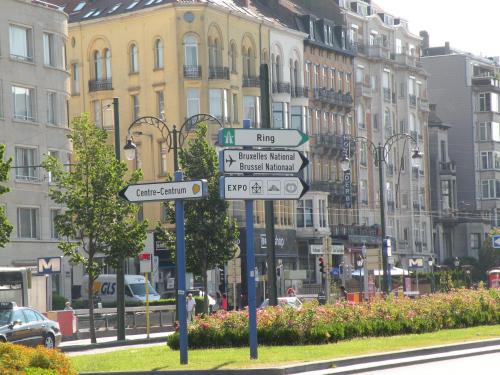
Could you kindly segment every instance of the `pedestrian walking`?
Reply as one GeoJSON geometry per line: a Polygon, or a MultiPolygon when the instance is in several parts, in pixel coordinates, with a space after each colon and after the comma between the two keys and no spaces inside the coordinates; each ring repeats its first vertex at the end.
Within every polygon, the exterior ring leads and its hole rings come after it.
{"type": "Polygon", "coordinates": [[[228,310],[228,300],[226,295],[225,293],[223,294],[222,295],[220,307],[223,310],[228,310]]]}
{"type": "Polygon", "coordinates": [[[189,293],[187,297],[186,304],[187,315],[187,319],[188,323],[190,323],[194,321],[196,306],[196,302],[193,297],[192,293],[189,293]]]}
{"type": "Polygon", "coordinates": [[[73,311],[73,309],[71,305],[71,303],[72,302],[69,301],[65,302],[65,305],[64,310],[67,311],[73,311]]]}

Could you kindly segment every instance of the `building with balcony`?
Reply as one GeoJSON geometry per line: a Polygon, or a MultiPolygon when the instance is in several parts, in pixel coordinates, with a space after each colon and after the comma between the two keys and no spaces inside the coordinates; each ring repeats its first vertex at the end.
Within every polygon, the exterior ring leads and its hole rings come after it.
{"type": "Polygon", "coordinates": [[[489,232],[490,220],[482,215],[480,211],[469,208],[458,209],[457,196],[457,175],[462,167],[449,158],[449,150],[448,133],[452,126],[445,124],[436,113],[436,104],[430,106],[431,111],[429,117],[429,149],[431,196],[431,207],[433,214],[433,238],[435,253],[438,261],[443,261],[450,258],[467,256],[477,258],[479,248],[485,239],[485,233],[489,232]]]}
{"type": "MultiPolygon", "coordinates": [[[[14,226],[9,242],[2,251],[0,266],[37,266],[37,258],[61,256],[61,252],[58,248],[59,235],[54,227],[54,218],[62,209],[47,197],[52,177],[39,166],[48,155],[56,156],[64,163],[69,164],[71,148],[67,135],[68,127],[67,102],[69,98],[69,76],[66,65],[65,52],[68,37],[67,16],[57,7],[40,1],[22,0],[3,0],[1,5],[0,24],[0,143],[6,145],[6,158],[12,158],[12,165],[6,185],[11,191],[0,197],[0,205],[6,212],[9,222],[14,226]]],[[[63,261],[63,272],[52,277],[53,291],[67,297],[71,297],[71,270],[67,261],[63,261]]]]}
{"type": "Polygon", "coordinates": [[[358,196],[359,224],[371,227],[380,223],[380,212],[379,197],[380,187],[377,169],[374,163],[374,149],[370,145],[384,144],[390,139],[391,149],[385,156],[386,164],[382,187],[385,191],[386,223],[387,235],[393,238],[393,256],[395,263],[406,266],[408,256],[423,256],[432,254],[428,164],[426,157],[421,167],[412,170],[411,152],[416,146],[397,134],[404,133],[411,135],[416,141],[420,150],[426,155],[428,147],[427,120],[428,116],[427,75],[421,66],[420,57],[422,38],[409,32],[407,22],[386,12],[370,1],[341,1],[336,1],[345,12],[347,41],[357,52],[354,62],[354,85],[356,94],[353,108],[356,130],[352,132],[360,137],[356,143],[357,162],[350,167],[357,172],[358,196]]]}

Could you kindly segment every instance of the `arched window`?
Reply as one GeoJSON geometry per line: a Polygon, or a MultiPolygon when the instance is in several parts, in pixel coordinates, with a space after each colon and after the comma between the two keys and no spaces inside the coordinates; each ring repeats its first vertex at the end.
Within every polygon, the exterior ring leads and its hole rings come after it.
{"type": "Polygon", "coordinates": [[[293,78],[296,86],[298,86],[301,84],[300,79],[299,66],[299,64],[298,60],[295,60],[294,65],[293,74],[293,78]]]}
{"type": "Polygon", "coordinates": [[[104,53],[105,63],[105,76],[106,80],[110,80],[112,76],[111,69],[111,60],[110,51],[109,49],[105,49],[104,53]]]}
{"type": "Polygon", "coordinates": [[[271,57],[271,74],[272,82],[275,83],[276,81],[276,59],[274,54],[272,54],[271,57]]]}
{"type": "Polygon", "coordinates": [[[296,84],[295,76],[294,71],[294,66],[293,61],[291,58],[289,61],[289,67],[290,83],[292,90],[295,88],[296,84]]]}
{"type": "Polygon", "coordinates": [[[247,51],[246,62],[245,62],[247,66],[246,68],[249,76],[254,76],[253,61],[253,52],[251,47],[249,47],[247,51]]]}
{"type": "Polygon", "coordinates": [[[99,51],[95,51],[94,54],[94,70],[95,80],[102,80],[102,73],[101,58],[101,54],[99,51]]]}
{"type": "Polygon", "coordinates": [[[154,44],[155,56],[155,69],[160,69],[164,67],[164,50],[163,41],[160,39],[156,39],[154,44]]]}
{"type": "Polygon", "coordinates": [[[248,77],[249,75],[247,59],[248,59],[247,50],[245,47],[242,47],[242,55],[243,71],[243,75],[244,77],[248,77]]]}
{"type": "Polygon", "coordinates": [[[235,42],[231,43],[230,54],[231,67],[231,71],[232,73],[236,73],[237,71],[237,48],[235,42]]]}
{"type": "Polygon", "coordinates": [[[197,38],[194,36],[190,35],[186,35],[184,38],[185,60],[185,65],[188,66],[198,66],[198,45],[197,38]]]}
{"type": "Polygon", "coordinates": [[[214,41],[213,45],[214,53],[214,60],[215,66],[219,67],[222,66],[221,55],[221,49],[220,42],[218,38],[215,38],[214,41]]]}
{"type": "Polygon", "coordinates": [[[132,73],[136,73],[139,71],[138,58],[138,49],[135,43],[130,46],[130,72],[132,73]]]}
{"type": "Polygon", "coordinates": [[[280,83],[282,78],[281,67],[281,59],[280,55],[277,55],[276,58],[275,64],[276,64],[275,68],[276,78],[276,82],[279,83],[280,83]]]}

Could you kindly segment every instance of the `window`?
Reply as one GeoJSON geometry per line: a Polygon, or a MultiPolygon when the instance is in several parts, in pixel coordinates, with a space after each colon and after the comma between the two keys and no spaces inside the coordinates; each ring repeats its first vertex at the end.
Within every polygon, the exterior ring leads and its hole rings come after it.
{"type": "Polygon", "coordinates": [[[343,73],[339,71],[337,73],[337,87],[339,92],[343,92],[343,86],[342,79],[343,73]]]}
{"type": "Polygon", "coordinates": [[[133,111],[132,116],[133,120],[135,120],[139,118],[140,109],[139,106],[139,99],[138,95],[133,95],[131,96],[132,100],[132,107],[133,111]]]}
{"type": "Polygon", "coordinates": [[[73,63],[72,66],[72,70],[71,75],[72,73],[71,87],[72,91],[72,95],[77,95],[80,93],[79,80],[79,72],[78,65],[77,63],[73,63]]]}
{"type": "Polygon", "coordinates": [[[57,121],[56,122],[57,104],[57,94],[54,92],[47,92],[47,123],[52,125],[56,125],[57,121]]]}
{"type": "Polygon", "coordinates": [[[161,142],[159,147],[160,153],[160,175],[163,176],[167,175],[168,170],[167,169],[168,165],[167,161],[168,149],[167,144],[164,140],[163,142],[161,142]]]}
{"type": "Polygon", "coordinates": [[[311,63],[307,62],[305,65],[305,70],[304,83],[305,87],[310,87],[310,74],[311,74],[310,70],[311,66],[311,63]]]}
{"type": "Polygon", "coordinates": [[[99,51],[95,51],[94,54],[94,68],[95,80],[100,81],[98,80],[102,80],[102,71],[101,58],[101,54],[99,51]]]}
{"type": "Polygon", "coordinates": [[[483,180],[481,183],[482,198],[485,199],[491,199],[500,198],[500,181],[495,180],[491,179],[493,180],[483,180]]]}
{"type": "Polygon", "coordinates": [[[209,107],[210,115],[211,115],[220,120],[224,119],[223,118],[222,107],[222,91],[224,90],[218,89],[210,89],[209,92],[209,107]]]}
{"type": "Polygon", "coordinates": [[[112,76],[111,69],[111,60],[110,51],[109,49],[105,49],[104,55],[105,61],[105,78],[106,80],[110,80],[112,76]]]}
{"type": "Polygon", "coordinates": [[[191,35],[188,35],[184,37],[185,59],[185,65],[188,66],[198,66],[198,48],[197,41],[196,37],[195,37],[191,35]]]}
{"type": "Polygon", "coordinates": [[[138,73],[139,69],[138,60],[138,49],[135,43],[130,46],[129,55],[130,53],[130,73],[138,73]]]}
{"type": "Polygon", "coordinates": [[[155,44],[155,69],[162,69],[164,66],[164,52],[163,41],[160,39],[156,39],[155,44]]]}
{"type": "Polygon", "coordinates": [[[86,3],[86,1],[81,1],[81,2],[77,4],[73,10],[73,12],[77,12],[81,10],[84,7],[86,3]]]}
{"type": "Polygon", "coordinates": [[[247,119],[251,120],[252,127],[258,127],[260,120],[259,97],[251,96],[243,96],[243,119],[247,119]]]}
{"type": "Polygon", "coordinates": [[[360,142],[360,164],[365,167],[367,166],[367,146],[366,142],[362,142],[364,141],[360,142]]]}
{"type": "Polygon", "coordinates": [[[360,193],[362,204],[368,204],[368,196],[367,181],[362,179],[360,181],[359,179],[360,193]]]}
{"type": "Polygon", "coordinates": [[[445,212],[449,210],[453,207],[452,202],[451,185],[451,181],[449,180],[442,180],[441,183],[441,192],[442,208],[445,212]]]}
{"type": "Polygon", "coordinates": [[[302,200],[298,201],[297,208],[297,227],[313,227],[313,201],[309,199],[307,200],[302,200]]]}
{"type": "Polygon", "coordinates": [[[54,59],[54,35],[52,34],[47,33],[43,33],[43,37],[44,57],[44,64],[48,66],[55,66],[54,59]]]}
{"type": "Polygon", "coordinates": [[[31,121],[35,121],[35,113],[34,109],[35,105],[34,98],[34,89],[22,87],[12,86],[12,90],[14,110],[14,118],[24,120],[31,121]]]}
{"type": "Polygon", "coordinates": [[[237,48],[235,43],[233,42],[232,41],[230,48],[230,59],[231,73],[236,74],[237,72],[237,48]]]}
{"type": "Polygon", "coordinates": [[[365,116],[363,107],[360,105],[358,105],[357,112],[357,117],[358,125],[360,129],[364,129],[366,128],[365,121],[365,116]]]}
{"type": "Polygon", "coordinates": [[[164,96],[164,92],[162,91],[157,91],[156,93],[157,109],[158,117],[163,120],[165,120],[165,109],[164,96]]]}
{"type": "Polygon", "coordinates": [[[32,29],[26,27],[15,25],[10,25],[9,30],[10,50],[10,54],[12,58],[24,61],[33,61],[33,46],[32,29]]]}
{"type": "Polygon", "coordinates": [[[50,210],[51,230],[51,238],[54,239],[59,239],[60,237],[58,232],[57,231],[55,223],[56,223],[55,220],[57,216],[61,214],[61,210],[59,209],[52,209],[50,210]]]}
{"type": "Polygon", "coordinates": [[[481,112],[488,111],[497,112],[499,111],[498,106],[498,94],[494,93],[480,93],[479,96],[479,111],[481,112]]]}
{"type": "Polygon", "coordinates": [[[272,127],[275,128],[284,128],[285,123],[284,118],[284,103],[278,102],[276,102],[272,104],[273,112],[273,122],[272,127]]]}
{"type": "Polygon", "coordinates": [[[488,122],[484,123],[480,123],[479,126],[479,140],[482,141],[496,141],[496,142],[500,141],[500,124],[495,122],[488,122]]]}
{"type": "Polygon", "coordinates": [[[139,2],[138,0],[136,1],[134,1],[125,9],[129,10],[135,7],[139,2]]]}
{"type": "Polygon", "coordinates": [[[18,219],[17,223],[18,225],[18,238],[30,238],[34,239],[38,238],[38,224],[39,208],[28,208],[20,207],[17,209],[18,219]]]}
{"type": "Polygon", "coordinates": [[[302,107],[300,106],[291,106],[291,128],[301,131],[303,130],[302,125],[302,107]]]}
{"type": "Polygon", "coordinates": [[[108,14],[110,14],[116,11],[121,5],[121,3],[117,3],[119,4],[115,4],[108,12],[108,14]]]}
{"type": "Polygon", "coordinates": [[[238,101],[237,94],[233,94],[232,97],[232,109],[233,107],[232,115],[232,119],[234,123],[237,123],[239,119],[238,112],[238,101]]]}
{"type": "Polygon", "coordinates": [[[476,250],[480,248],[481,244],[480,238],[481,234],[479,233],[470,233],[470,248],[476,250]]]}
{"type": "Polygon", "coordinates": [[[328,227],[327,226],[327,209],[326,200],[322,199],[320,199],[318,200],[319,208],[319,227],[324,228],[328,227]]]}
{"type": "Polygon", "coordinates": [[[37,152],[37,148],[19,147],[15,147],[15,155],[16,177],[17,180],[34,181],[38,181],[38,167],[37,169],[38,159],[36,154],[37,152]]]}
{"type": "Polygon", "coordinates": [[[187,91],[187,118],[188,118],[199,113],[200,113],[200,90],[198,89],[192,88],[188,88],[187,91]]]}
{"type": "Polygon", "coordinates": [[[378,130],[379,128],[379,118],[378,114],[373,114],[373,119],[372,121],[374,130],[378,130]]]}
{"type": "Polygon", "coordinates": [[[317,87],[318,89],[320,84],[319,81],[319,65],[314,65],[314,79],[313,86],[316,90],[317,87]]]}

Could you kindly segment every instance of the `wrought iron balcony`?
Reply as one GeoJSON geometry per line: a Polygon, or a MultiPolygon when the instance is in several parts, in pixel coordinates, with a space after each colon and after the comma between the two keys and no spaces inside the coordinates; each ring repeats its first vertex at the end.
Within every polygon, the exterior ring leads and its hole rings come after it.
{"type": "Polygon", "coordinates": [[[291,96],[294,97],[308,97],[308,88],[306,87],[296,86],[292,86],[291,89],[291,96]]]}
{"type": "Polygon", "coordinates": [[[273,82],[272,85],[272,92],[275,93],[289,93],[289,95],[291,91],[290,87],[290,83],[286,82],[273,82]]]}
{"type": "Polygon", "coordinates": [[[391,90],[388,88],[383,88],[383,97],[385,101],[390,102],[391,102],[391,90]]]}
{"type": "Polygon", "coordinates": [[[216,66],[212,66],[210,67],[209,68],[209,79],[229,80],[229,69],[228,67],[216,66]]]}
{"type": "Polygon", "coordinates": [[[243,87],[260,87],[260,77],[252,76],[244,76],[243,79],[243,87]]]}
{"type": "Polygon", "coordinates": [[[369,98],[371,98],[373,94],[372,95],[372,91],[371,87],[368,86],[361,82],[357,82],[356,85],[356,96],[359,97],[363,96],[369,98]]]}
{"type": "Polygon", "coordinates": [[[416,95],[409,95],[409,102],[410,106],[416,107],[417,102],[417,98],[416,95]]]}
{"type": "Polygon", "coordinates": [[[311,191],[321,191],[330,193],[332,197],[336,197],[343,196],[344,192],[342,183],[339,181],[313,181],[310,183],[311,191]]]}
{"type": "Polygon", "coordinates": [[[112,80],[110,79],[107,79],[103,80],[89,80],[89,91],[92,92],[101,91],[112,90],[112,80]]]}
{"type": "Polygon", "coordinates": [[[184,75],[185,78],[190,79],[201,79],[202,75],[202,71],[201,66],[194,66],[184,65],[183,71],[184,75]]]}
{"type": "Polygon", "coordinates": [[[332,237],[340,239],[348,240],[351,242],[369,245],[376,245],[380,244],[381,240],[381,230],[380,226],[376,225],[371,226],[351,225],[335,225],[331,227],[332,237]]]}
{"type": "Polygon", "coordinates": [[[456,175],[456,166],[454,161],[450,161],[448,162],[441,162],[439,163],[440,167],[440,174],[443,175],[456,175]]]}

